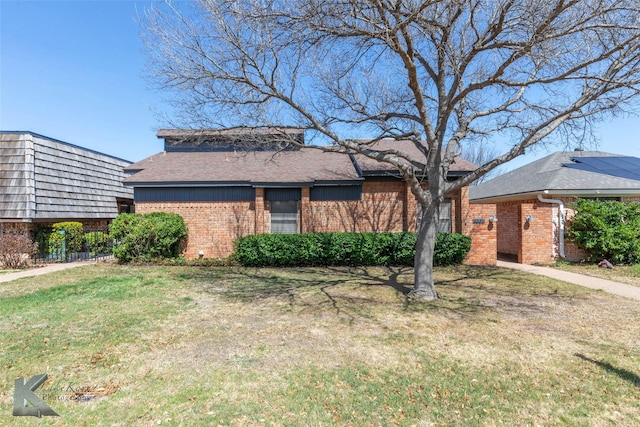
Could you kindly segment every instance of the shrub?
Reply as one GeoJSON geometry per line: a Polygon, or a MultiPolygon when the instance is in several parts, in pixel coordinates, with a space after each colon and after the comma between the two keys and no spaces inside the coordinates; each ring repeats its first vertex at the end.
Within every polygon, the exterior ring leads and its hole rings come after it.
{"type": "Polygon", "coordinates": [[[436,239],[433,261],[434,265],[438,266],[453,265],[461,264],[471,248],[471,238],[465,235],[454,233],[438,233],[436,239]]]}
{"type": "Polygon", "coordinates": [[[592,262],[606,259],[614,263],[625,263],[632,264],[640,262],[640,204],[636,203],[627,204],[615,201],[605,201],[580,199],[571,207],[577,212],[568,225],[568,239],[574,242],[581,248],[589,252],[592,262]]]}
{"type": "Polygon", "coordinates": [[[182,246],[187,237],[187,229],[182,217],[177,214],[161,212],[155,212],[144,214],[120,214],[113,221],[110,227],[110,233],[114,241],[113,255],[121,261],[126,262],[136,259],[150,260],[156,258],[175,258],[181,254],[182,246]]]}
{"type": "Polygon", "coordinates": [[[10,269],[18,269],[26,267],[30,258],[36,251],[37,245],[31,241],[28,237],[15,234],[0,234],[0,266],[10,269]]]}
{"type": "Polygon", "coordinates": [[[103,232],[98,231],[96,232],[89,232],[84,234],[84,244],[88,252],[93,256],[102,254],[106,254],[110,253],[111,249],[111,242],[110,238],[108,234],[103,232]]]}
{"type": "Polygon", "coordinates": [[[64,256],[66,253],[81,252],[83,245],[83,225],[79,222],[61,222],[53,224],[51,231],[48,238],[48,246],[47,253],[56,255],[57,256],[64,256]]]}
{"type": "MultiPolygon", "coordinates": [[[[238,239],[235,243],[234,259],[244,266],[314,266],[318,265],[329,266],[390,265],[413,266],[417,233],[309,233],[307,234],[269,234],[253,235],[238,239]]],[[[470,238],[464,235],[439,233],[436,243],[434,261],[435,265],[448,265],[462,262],[470,248],[470,238]]]]}

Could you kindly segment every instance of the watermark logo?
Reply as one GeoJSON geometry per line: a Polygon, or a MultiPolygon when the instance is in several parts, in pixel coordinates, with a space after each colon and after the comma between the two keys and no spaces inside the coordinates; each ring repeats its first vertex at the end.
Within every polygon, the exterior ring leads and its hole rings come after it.
{"type": "Polygon", "coordinates": [[[23,377],[15,379],[13,414],[15,416],[34,416],[40,418],[43,416],[60,416],[54,410],[39,397],[34,392],[47,380],[47,374],[34,375],[28,382],[23,377]]]}

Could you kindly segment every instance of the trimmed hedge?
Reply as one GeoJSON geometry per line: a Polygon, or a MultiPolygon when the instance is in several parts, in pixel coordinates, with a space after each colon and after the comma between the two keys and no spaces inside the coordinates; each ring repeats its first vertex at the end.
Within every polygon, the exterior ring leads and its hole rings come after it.
{"type": "Polygon", "coordinates": [[[150,260],[157,258],[174,258],[180,256],[183,245],[187,238],[187,229],[183,218],[177,214],[161,212],[154,212],[143,214],[120,214],[115,218],[110,226],[110,234],[114,241],[113,255],[120,261],[127,262],[135,259],[150,260]]]}
{"type": "MultiPolygon", "coordinates": [[[[417,233],[337,233],[281,234],[266,234],[252,235],[239,239],[235,243],[234,259],[244,266],[261,267],[273,266],[282,267],[305,266],[343,266],[386,265],[413,266],[417,233]]],[[[471,239],[467,236],[456,234],[438,233],[434,257],[434,265],[460,264],[470,249],[471,239]]]]}

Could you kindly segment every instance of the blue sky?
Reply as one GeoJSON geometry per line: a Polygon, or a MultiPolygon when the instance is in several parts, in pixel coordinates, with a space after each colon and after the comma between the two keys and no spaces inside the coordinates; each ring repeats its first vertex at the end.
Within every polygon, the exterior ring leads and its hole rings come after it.
{"type": "MultiPolygon", "coordinates": [[[[155,137],[155,132],[161,125],[153,111],[163,108],[161,96],[148,88],[150,83],[142,78],[145,60],[138,32],[137,18],[151,2],[132,0],[92,1],[22,1],[0,0],[0,130],[26,130],[133,161],[137,161],[162,150],[162,142],[155,137]]],[[[640,117],[623,117],[603,123],[599,128],[600,150],[640,157],[640,117]]],[[[533,153],[511,162],[506,169],[516,167],[556,150],[538,149],[533,153]]]]}

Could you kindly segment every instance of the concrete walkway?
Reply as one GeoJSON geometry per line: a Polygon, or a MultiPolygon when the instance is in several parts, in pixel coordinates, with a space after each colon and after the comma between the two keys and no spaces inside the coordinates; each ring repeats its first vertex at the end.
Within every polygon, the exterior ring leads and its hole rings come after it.
{"type": "Polygon", "coordinates": [[[90,265],[95,264],[95,261],[75,261],[77,262],[48,264],[48,265],[42,267],[38,267],[13,273],[0,274],[0,283],[7,282],[27,277],[39,276],[58,271],[90,265]]]}
{"type": "Polygon", "coordinates": [[[498,261],[497,266],[522,271],[533,274],[545,276],[588,288],[602,290],[606,292],[632,299],[640,300],[640,286],[634,286],[580,274],[555,269],[547,267],[536,266],[516,263],[503,261],[498,261]]]}

